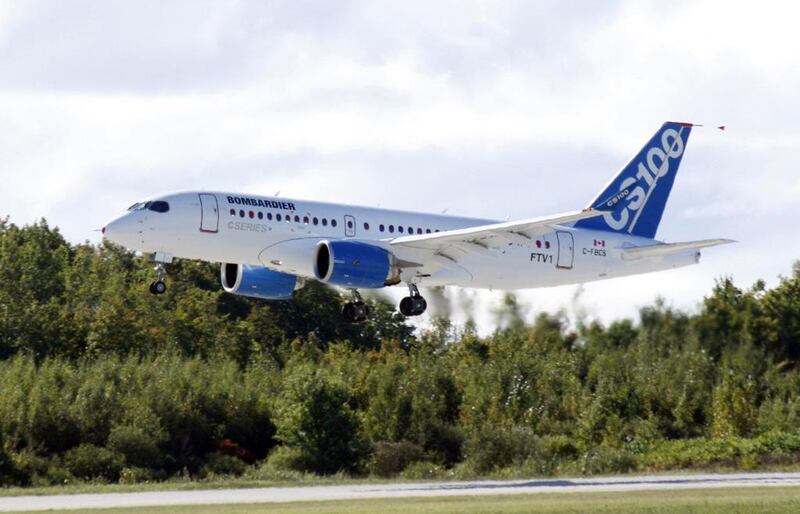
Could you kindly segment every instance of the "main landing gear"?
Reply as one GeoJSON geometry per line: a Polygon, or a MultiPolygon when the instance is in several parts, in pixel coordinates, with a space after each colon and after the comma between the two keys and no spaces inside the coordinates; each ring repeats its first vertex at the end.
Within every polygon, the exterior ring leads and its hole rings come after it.
{"type": "Polygon", "coordinates": [[[166,293],[166,285],[164,279],[166,276],[166,271],[164,263],[161,262],[157,262],[154,268],[157,274],[157,279],[151,283],[149,289],[152,294],[159,295],[166,293]]]}
{"type": "Polygon", "coordinates": [[[346,303],[343,308],[343,316],[345,320],[351,323],[357,323],[366,321],[370,314],[370,308],[365,303],[355,288],[350,291],[351,295],[351,301],[346,303]]]}
{"type": "MultiPolygon", "coordinates": [[[[363,300],[356,289],[350,290],[351,300],[344,305],[342,314],[345,320],[352,323],[359,323],[367,320],[371,313],[371,309],[363,300]]],[[[400,312],[407,317],[420,315],[424,313],[427,307],[427,302],[420,294],[416,284],[408,284],[410,295],[402,299],[399,306],[400,312]]]]}
{"type": "Polygon", "coordinates": [[[427,301],[421,296],[417,287],[415,284],[408,284],[410,295],[402,299],[399,306],[401,313],[405,316],[417,316],[423,314],[427,307],[427,301]]]}

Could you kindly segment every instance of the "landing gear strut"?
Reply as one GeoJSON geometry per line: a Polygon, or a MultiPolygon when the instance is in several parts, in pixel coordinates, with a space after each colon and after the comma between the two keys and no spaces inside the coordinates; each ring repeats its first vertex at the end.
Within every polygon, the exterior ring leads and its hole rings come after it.
{"type": "Polygon", "coordinates": [[[346,303],[343,308],[343,312],[342,313],[345,320],[351,323],[357,323],[366,321],[370,314],[370,309],[364,302],[357,290],[353,289],[350,291],[351,297],[351,301],[346,303]]]}
{"type": "Polygon", "coordinates": [[[408,284],[410,295],[402,299],[399,306],[401,313],[405,316],[417,316],[423,314],[427,307],[427,301],[421,296],[417,287],[415,284],[408,284]]]}
{"type": "Polygon", "coordinates": [[[166,270],[163,262],[157,262],[154,268],[157,274],[157,279],[151,283],[149,289],[152,294],[159,295],[166,293],[166,285],[164,281],[166,274],[166,270]]]}

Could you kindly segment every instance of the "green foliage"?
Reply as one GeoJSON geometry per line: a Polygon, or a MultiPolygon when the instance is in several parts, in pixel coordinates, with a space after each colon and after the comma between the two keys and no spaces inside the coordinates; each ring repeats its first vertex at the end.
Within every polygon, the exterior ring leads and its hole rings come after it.
{"type": "Polygon", "coordinates": [[[123,467],[123,458],[121,455],[103,447],[99,447],[91,444],[82,444],[67,451],[64,456],[64,463],[66,468],[73,476],[87,480],[101,480],[116,481],[123,467]]]}
{"type": "Polygon", "coordinates": [[[245,473],[247,466],[244,462],[235,457],[218,453],[212,453],[207,456],[206,462],[201,469],[200,476],[205,478],[209,478],[215,476],[239,476],[245,473]]]}
{"type": "Polygon", "coordinates": [[[393,442],[382,441],[374,445],[373,458],[370,467],[372,473],[381,477],[392,477],[402,472],[409,464],[424,460],[424,450],[419,446],[408,441],[393,442]]]}
{"type": "Polygon", "coordinates": [[[157,442],[151,434],[146,433],[144,429],[133,426],[118,426],[112,430],[109,436],[107,445],[109,449],[123,456],[124,462],[127,466],[138,468],[158,468],[164,463],[164,457],[161,451],[157,446],[157,442]]]}
{"type": "Polygon", "coordinates": [[[358,418],[349,404],[350,396],[344,385],[307,366],[301,366],[296,372],[289,375],[282,396],[276,401],[276,414],[277,438],[286,446],[298,450],[304,470],[322,474],[331,474],[339,471],[356,472],[360,470],[366,455],[366,448],[360,438],[358,418]]]}
{"type": "Polygon", "coordinates": [[[417,334],[389,304],[372,301],[373,320],[360,324],[342,323],[340,294],[314,282],[297,292],[292,302],[264,302],[222,293],[215,265],[183,261],[171,264],[168,293],[155,298],[146,291],[153,272],[148,261],[110,245],[71,245],[44,221],[21,228],[0,218],[0,484],[47,485],[83,480],[133,483],[179,477],[245,476],[250,478],[306,480],[314,474],[372,474],[407,478],[547,475],[561,473],[597,473],[699,467],[751,467],[800,463],[800,264],[771,290],[759,281],[747,290],[721,278],[694,315],[673,309],[660,300],[641,309],[638,319],[571,324],[565,314],[531,316],[512,294],[506,295],[494,314],[500,328],[485,338],[440,316],[417,334]]]}

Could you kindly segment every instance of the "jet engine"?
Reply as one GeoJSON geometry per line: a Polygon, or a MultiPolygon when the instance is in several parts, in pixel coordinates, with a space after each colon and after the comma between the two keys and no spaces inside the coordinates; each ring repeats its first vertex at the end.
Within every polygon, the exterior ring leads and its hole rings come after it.
{"type": "Polygon", "coordinates": [[[393,257],[388,251],[380,247],[360,242],[335,240],[333,241],[320,241],[317,245],[314,260],[314,273],[316,278],[323,282],[350,288],[380,288],[392,283],[396,283],[395,271],[393,267],[393,257]]]}
{"type": "Polygon", "coordinates": [[[290,299],[294,291],[302,286],[301,280],[297,276],[274,271],[266,268],[241,264],[222,263],[221,268],[221,280],[223,288],[226,292],[251,297],[263,299],[290,299]]]}

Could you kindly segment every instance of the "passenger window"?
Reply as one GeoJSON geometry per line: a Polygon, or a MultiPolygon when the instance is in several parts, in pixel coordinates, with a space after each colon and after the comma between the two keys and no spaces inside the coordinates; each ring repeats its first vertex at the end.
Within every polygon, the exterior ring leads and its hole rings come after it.
{"type": "Polygon", "coordinates": [[[313,225],[317,226],[319,223],[319,219],[316,217],[314,217],[313,220],[313,225]]]}
{"type": "Polygon", "coordinates": [[[245,217],[245,213],[244,210],[240,210],[239,213],[240,217],[243,218],[245,217]]]}
{"type": "Polygon", "coordinates": [[[230,209],[230,215],[235,217],[236,216],[236,212],[235,209],[230,209]]]}
{"type": "Polygon", "coordinates": [[[323,226],[327,226],[328,224],[328,222],[326,218],[323,218],[322,220],[322,224],[323,226]]]}
{"type": "Polygon", "coordinates": [[[276,220],[280,222],[282,220],[282,216],[279,212],[277,215],[276,213],[276,220]]]}
{"type": "Polygon", "coordinates": [[[403,233],[404,229],[402,226],[398,226],[398,232],[403,233]]]}
{"type": "Polygon", "coordinates": [[[300,221],[300,217],[297,215],[294,216],[294,221],[297,223],[301,222],[300,221]]]}
{"type": "Polygon", "coordinates": [[[337,222],[336,219],[332,219],[331,221],[331,225],[332,227],[336,227],[337,226],[337,222]]]}
{"type": "Polygon", "coordinates": [[[364,225],[364,230],[368,231],[370,227],[369,223],[365,222],[364,221],[363,227],[364,225]]]}
{"type": "Polygon", "coordinates": [[[384,232],[385,231],[385,227],[384,224],[380,224],[379,226],[379,230],[380,232],[384,232]]]}
{"type": "Polygon", "coordinates": [[[254,211],[250,210],[252,211],[249,211],[249,218],[252,219],[253,219],[255,215],[254,211]]]}
{"type": "Polygon", "coordinates": [[[307,225],[309,224],[309,217],[307,216],[306,215],[303,219],[304,224],[307,225]]]}
{"type": "Polygon", "coordinates": [[[417,228],[417,234],[422,234],[422,230],[421,228],[417,228]]]}
{"type": "Polygon", "coordinates": [[[426,233],[429,234],[431,233],[431,229],[426,229],[426,233]]]}
{"type": "Polygon", "coordinates": [[[352,229],[353,227],[353,222],[349,220],[347,222],[347,228],[352,229]]]}
{"type": "Polygon", "coordinates": [[[264,216],[263,213],[264,212],[259,211],[258,214],[258,219],[261,220],[262,220],[264,216]]]}
{"type": "Polygon", "coordinates": [[[268,220],[272,220],[273,216],[271,212],[268,212],[267,214],[267,218],[268,220]]]}
{"type": "Polygon", "coordinates": [[[408,232],[409,234],[413,234],[414,232],[413,227],[408,227],[408,232]]]}
{"type": "Polygon", "coordinates": [[[390,224],[388,228],[390,233],[394,233],[394,226],[390,224]]]}

